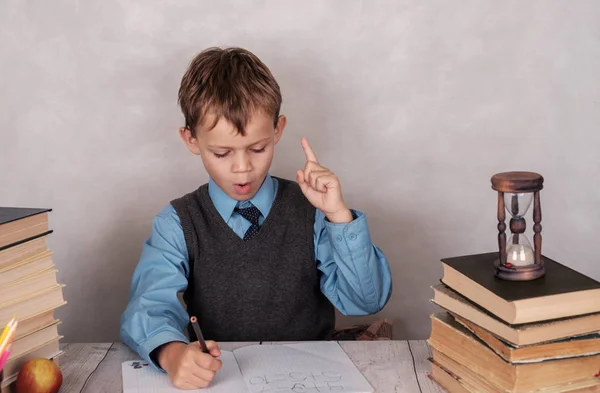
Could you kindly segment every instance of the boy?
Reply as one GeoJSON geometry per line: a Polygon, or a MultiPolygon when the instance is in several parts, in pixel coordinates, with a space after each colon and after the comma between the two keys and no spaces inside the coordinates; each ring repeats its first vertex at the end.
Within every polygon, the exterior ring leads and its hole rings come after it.
{"type": "Polygon", "coordinates": [[[319,163],[307,140],[300,140],[306,157],[304,168],[297,171],[296,182],[271,176],[269,172],[275,148],[285,128],[286,118],[279,114],[282,99],[279,87],[268,68],[253,54],[241,48],[210,48],[196,55],[182,79],[178,100],[186,121],[179,134],[189,150],[200,157],[209,176],[209,182],[192,192],[172,201],[154,218],[152,235],[144,244],[141,258],[133,276],[129,303],[121,319],[121,339],[148,362],[167,372],[176,387],[190,389],[207,386],[221,366],[217,341],[289,341],[330,339],[334,329],[334,306],[347,315],[368,315],[382,310],[391,293],[390,271],[385,255],[371,242],[365,215],[346,206],[337,176],[319,163]],[[197,342],[190,344],[184,333],[191,315],[196,315],[211,354],[202,353],[197,342]],[[182,291],[187,310],[177,298],[182,291]]]}

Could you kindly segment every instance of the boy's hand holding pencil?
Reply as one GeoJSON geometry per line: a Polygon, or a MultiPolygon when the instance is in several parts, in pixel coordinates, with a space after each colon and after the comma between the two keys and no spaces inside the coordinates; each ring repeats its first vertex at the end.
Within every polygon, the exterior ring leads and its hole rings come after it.
{"type": "Polygon", "coordinates": [[[9,323],[5,327],[0,337],[0,371],[3,369],[10,355],[11,347],[13,340],[14,335],[18,324],[17,319],[13,317],[9,323]]]}
{"type": "Polygon", "coordinates": [[[166,371],[175,387],[188,390],[193,389],[203,388],[208,386],[222,366],[222,361],[215,358],[221,355],[218,345],[215,341],[204,341],[194,316],[191,321],[199,341],[188,344],[181,342],[172,342],[165,345],[158,355],[158,361],[161,367],[166,371]]]}

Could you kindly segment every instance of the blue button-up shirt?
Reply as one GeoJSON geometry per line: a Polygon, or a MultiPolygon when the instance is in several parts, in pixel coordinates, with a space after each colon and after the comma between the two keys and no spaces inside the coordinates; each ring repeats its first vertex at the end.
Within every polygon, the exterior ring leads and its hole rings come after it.
{"type": "MultiPolygon", "coordinates": [[[[133,275],[128,304],[121,318],[121,339],[144,359],[151,362],[150,353],[160,345],[173,341],[189,342],[184,332],[190,318],[178,296],[187,286],[189,277],[188,252],[179,218],[171,204],[167,206],[154,217],[151,236],[144,243],[140,260],[133,275]]],[[[389,299],[392,289],[391,273],[386,258],[380,249],[372,243],[365,215],[360,211],[352,210],[353,222],[340,224],[329,222],[322,211],[316,209],[314,231],[315,259],[317,267],[322,273],[320,286],[323,293],[342,314],[349,315],[368,315],[380,311],[389,299]]],[[[268,175],[256,194],[249,201],[237,201],[227,196],[210,178],[208,188],[209,196],[224,221],[242,238],[251,223],[234,211],[236,206],[242,208],[253,205],[261,211],[260,225],[268,215],[277,193],[278,180],[268,175]]]]}

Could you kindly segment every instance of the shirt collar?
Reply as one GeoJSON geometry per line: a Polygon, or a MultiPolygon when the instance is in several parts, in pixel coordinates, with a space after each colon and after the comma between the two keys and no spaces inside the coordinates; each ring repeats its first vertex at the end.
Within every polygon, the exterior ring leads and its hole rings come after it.
{"type": "Polygon", "coordinates": [[[209,178],[208,191],[210,197],[215,207],[225,222],[228,222],[236,206],[245,207],[249,202],[260,210],[261,214],[266,218],[269,213],[277,191],[275,181],[268,172],[263,183],[255,195],[249,201],[237,201],[228,196],[211,178],[209,178]]]}

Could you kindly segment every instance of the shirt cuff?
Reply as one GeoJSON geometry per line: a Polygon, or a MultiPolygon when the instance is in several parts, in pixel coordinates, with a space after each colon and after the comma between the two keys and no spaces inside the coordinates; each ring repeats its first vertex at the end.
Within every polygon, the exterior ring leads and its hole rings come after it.
{"type": "Polygon", "coordinates": [[[326,219],[324,220],[330,242],[334,248],[338,251],[340,255],[348,255],[353,252],[363,250],[371,245],[371,240],[366,217],[361,211],[350,209],[353,217],[353,221],[346,223],[333,223],[326,219]]]}
{"type": "Polygon", "coordinates": [[[151,337],[140,346],[138,352],[141,357],[152,364],[159,371],[165,372],[158,363],[157,357],[156,360],[151,357],[151,353],[161,345],[171,342],[183,342],[187,344],[189,343],[189,339],[182,333],[175,330],[169,330],[171,329],[161,331],[151,337]]]}

